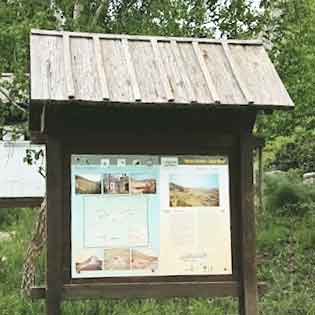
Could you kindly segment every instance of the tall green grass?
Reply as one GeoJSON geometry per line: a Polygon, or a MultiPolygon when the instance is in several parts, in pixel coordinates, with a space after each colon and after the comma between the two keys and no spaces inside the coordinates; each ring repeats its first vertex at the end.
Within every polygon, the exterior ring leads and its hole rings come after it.
{"type": "MultiPolygon", "coordinates": [[[[266,209],[257,215],[258,278],[262,281],[267,281],[269,287],[267,292],[259,301],[260,315],[315,315],[315,211],[310,201],[306,210],[301,211],[286,207],[286,202],[280,210],[273,207],[269,200],[266,209]]],[[[0,242],[0,315],[38,315],[45,314],[44,302],[34,301],[21,297],[19,287],[20,287],[23,258],[30,237],[34,219],[34,209],[19,209],[11,219],[0,222],[0,230],[14,231],[15,235],[10,241],[0,242]]],[[[62,307],[64,315],[94,315],[98,314],[115,315],[154,314],[159,315],[177,314],[182,315],[202,315],[210,314],[217,315],[238,314],[237,300],[230,298],[223,299],[175,299],[157,300],[153,299],[135,300],[104,300],[64,302],[62,307]]],[[[44,257],[39,262],[38,282],[44,282],[44,257]]],[[[277,191],[281,191],[281,183],[272,183],[277,186],[277,190],[267,189],[267,199],[277,191]]],[[[275,200],[276,196],[272,196],[271,200],[275,200]]],[[[299,186],[303,188],[310,189],[305,186],[299,186]]]]}

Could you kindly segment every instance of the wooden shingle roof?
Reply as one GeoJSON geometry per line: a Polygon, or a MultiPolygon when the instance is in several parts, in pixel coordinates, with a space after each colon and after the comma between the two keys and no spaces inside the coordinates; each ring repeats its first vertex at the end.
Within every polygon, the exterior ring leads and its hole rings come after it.
{"type": "Polygon", "coordinates": [[[261,108],[292,108],[293,103],[260,41],[216,40],[188,38],[142,36],[103,34],[76,33],[36,30],[32,30],[31,37],[31,102],[39,104],[47,101],[59,103],[79,101],[88,103],[159,104],[192,104],[203,104],[207,106],[225,107],[246,106],[261,108]]]}

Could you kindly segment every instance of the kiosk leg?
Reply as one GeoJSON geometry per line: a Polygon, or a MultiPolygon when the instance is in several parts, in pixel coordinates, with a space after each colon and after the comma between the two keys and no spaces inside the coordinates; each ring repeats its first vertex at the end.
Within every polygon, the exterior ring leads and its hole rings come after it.
{"type": "Polygon", "coordinates": [[[49,291],[47,291],[46,306],[46,311],[47,315],[61,315],[61,302],[60,298],[56,297],[53,293],[49,293],[49,291]]]}
{"type": "Polygon", "coordinates": [[[63,234],[62,230],[63,216],[63,156],[60,142],[52,137],[48,139],[46,154],[47,158],[46,186],[47,192],[47,273],[46,277],[47,281],[46,309],[47,315],[61,315],[61,294],[63,282],[62,263],[63,265],[63,234]]]}
{"type": "Polygon", "coordinates": [[[240,184],[241,191],[240,240],[241,261],[240,262],[240,286],[241,290],[239,300],[239,310],[241,315],[257,315],[257,287],[256,264],[256,242],[255,217],[253,191],[253,149],[251,145],[251,133],[245,131],[240,138],[240,164],[241,186],[240,184]]]}

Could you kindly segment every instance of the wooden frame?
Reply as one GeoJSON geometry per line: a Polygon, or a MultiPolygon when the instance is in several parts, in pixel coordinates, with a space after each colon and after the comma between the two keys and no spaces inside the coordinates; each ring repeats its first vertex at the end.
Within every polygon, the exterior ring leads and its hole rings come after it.
{"type": "Polygon", "coordinates": [[[43,197],[8,197],[6,198],[0,198],[0,208],[33,208],[40,207],[43,201],[43,197]]]}
{"type": "Polygon", "coordinates": [[[185,114],[177,113],[178,118],[182,115],[182,122],[177,124],[174,128],[170,126],[172,119],[164,121],[164,130],[154,125],[153,120],[166,114],[158,111],[139,110],[132,112],[121,109],[116,112],[99,115],[99,111],[89,111],[89,114],[76,113],[78,119],[71,119],[71,112],[66,110],[57,119],[56,110],[51,111],[48,105],[44,131],[47,137],[39,137],[47,142],[47,196],[48,218],[47,288],[32,288],[32,298],[46,298],[47,314],[60,314],[60,304],[63,299],[141,297],[190,297],[233,296],[239,298],[240,315],[257,315],[257,295],[265,290],[265,284],[257,284],[255,258],[255,221],[252,197],[252,153],[255,142],[251,132],[256,116],[256,111],[231,112],[219,111],[193,113],[189,111],[185,114]],[[70,154],[165,154],[228,155],[229,159],[232,250],[232,261],[233,271],[232,275],[184,276],[109,277],[98,279],[72,279],[70,272],[71,235],[70,204],[70,154]],[[118,131],[114,124],[109,123],[115,120],[117,114],[122,122],[126,121],[125,127],[118,131]],[[140,133],[136,127],[132,129],[133,124],[144,120],[153,122],[141,126],[144,132],[140,133]],[[92,122],[88,133],[80,126],[83,120],[87,123],[92,122]],[[183,131],[181,124],[185,125],[187,120],[194,121],[188,130],[183,131]],[[106,121],[100,129],[97,123],[98,119],[106,121]],[[195,114],[199,118],[195,120],[191,117],[195,114]],[[132,120],[132,124],[128,125],[127,120],[132,120]]]}

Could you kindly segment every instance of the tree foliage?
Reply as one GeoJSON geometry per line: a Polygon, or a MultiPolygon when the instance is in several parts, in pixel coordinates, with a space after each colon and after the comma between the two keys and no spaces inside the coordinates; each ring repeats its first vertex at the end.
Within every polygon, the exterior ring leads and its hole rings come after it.
{"type": "MultiPolygon", "coordinates": [[[[15,79],[9,90],[12,98],[27,102],[29,81],[25,73],[29,73],[29,29],[34,28],[111,33],[143,34],[177,36],[244,38],[263,37],[278,71],[296,105],[296,110],[292,113],[276,113],[270,116],[260,118],[257,127],[257,132],[266,137],[269,144],[267,150],[270,166],[289,168],[293,165],[309,170],[313,167],[308,159],[313,158],[314,137],[311,132],[315,126],[315,94],[314,90],[315,80],[313,73],[315,66],[315,0],[262,0],[258,9],[253,0],[111,0],[0,0],[0,72],[14,72],[15,79]],[[296,160],[291,152],[298,155],[296,160]],[[301,137],[301,129],[305,133],[301,137]],[[307,150],[303,157],[300,155],[307,150]],[[275,160],[270,160],[271,155],[275,160]],[[290,163],[284,162],[289,159],[290,163]]],[[[23,120],[26,116],[11,106],[0,106],[0,123],[23,120]]]]}
{"type": "MultiPolygon", "coordinates": [[[[29,71],[29,35],[31,28],[35,28],[110,33],[147,34],[156,35],[212,37],[216,36],[237,37],[253,37],[260,31],[261,19],[261,13],[252,8],[250,1],[244,0],[221,1],[215,0],[103,0],[0,0],[0,72],[11,72],[15,74],[15,79],[10,88],[10,96],[14,99],[18,99],[22,101],[27,101],[29,81],[26,75],[29,71]]],[[[2,105],[0,109],[0,123],[25,119],[25,115],[21,115],[15,108],[2,105]]]]}
{"type": "Polygon", "coordinates": [[[270,116],[266,116],[259,121],[258,128],[258,132],[266,137],[269,142],[267,149],[267,155],[269,159],[267,165],[286,170],[297,167],[307,171],[315,170],[314,160],[315,156],[315,139],[313,130],[315,129],[315,78],[314,74],[315,66],[315,0],[269,0],[263,2],[266,9],[266,24],[265,35],[271,44],[271,55],[276,67],[290,94],[296,106],[294,111],[289,113],[283,112],[277,112],[270,116]],[[274,155],[274,160],[270,161],[270,155],[274,155]]]}

